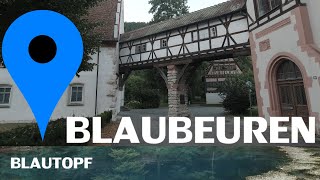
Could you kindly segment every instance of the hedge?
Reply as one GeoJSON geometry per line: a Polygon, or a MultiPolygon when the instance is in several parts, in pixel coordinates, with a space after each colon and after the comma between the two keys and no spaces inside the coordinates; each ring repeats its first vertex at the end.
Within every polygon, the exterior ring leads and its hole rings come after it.
{"type": "MultiPolygon", "coordinates": [[[[6,132],[0,133],[0,145],[3,146],[62,146],[69,145],[66,142],[66,119],[57,119],[59,120],[49,122],[47,129],[44,141],[42,141],[39,130],[37,124],[32,124],[21,127],[16,128],[6,132]]],[[[105,112],[98,116],[102,118],[102,127],[105,127],[111,120],[112,116],[112,112],[110,110],[109,112],[105,112]]],[[[88,129],[92,135],[92,118],[88,118],[90,125],[88,129]]],[[[76,137],[80,137],[79,134],[76,134],[76,137]]],[[[85,145],[83,144],[73,144],[76,145],[85,145]]],[[[81,126],[81,124],[76,124],[77,126],[81,126]]]]}

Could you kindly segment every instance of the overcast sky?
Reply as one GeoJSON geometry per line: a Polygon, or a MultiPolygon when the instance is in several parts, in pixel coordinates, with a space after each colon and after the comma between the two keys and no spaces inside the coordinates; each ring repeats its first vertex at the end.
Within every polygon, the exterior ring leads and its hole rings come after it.
{"type": "MultiPolygon", "coordinates": [[[[125,21],[128,22],[149,22],[152,18],[152,14],[147,13],[151,7],[148,3],[149,0],[124,0],[124,4],[125,8],[124,7],[125,21]]],[[[190,12],[191,12],[208,7],[219,3],[227,1],[228,0],[188,0],[188,6],[190,6],[190,12]]]]}

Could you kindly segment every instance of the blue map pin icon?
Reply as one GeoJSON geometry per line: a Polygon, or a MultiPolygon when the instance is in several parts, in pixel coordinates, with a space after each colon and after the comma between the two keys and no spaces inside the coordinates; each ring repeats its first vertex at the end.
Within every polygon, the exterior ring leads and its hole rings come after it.
{"type": "Polygon", "coordinates": [[[74,24],[67,18],[59,13],[47,10],[37,10],[25,14],[21,16],[12,23],[5,34],[2,45],[2,54],[5,65],[13,79],[28,103],[33,113],[38,125],[43,140],[46,130],[52,114],[56,106],[64,92],[74,77],[81,64],[83,56],[83,42],[80,33],[74,24]]]}

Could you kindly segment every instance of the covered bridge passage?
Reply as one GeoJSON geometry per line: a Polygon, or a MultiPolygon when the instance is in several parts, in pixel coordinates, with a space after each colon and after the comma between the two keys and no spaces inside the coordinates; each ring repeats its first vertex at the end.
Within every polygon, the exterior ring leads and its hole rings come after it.
{"type": "Polygon", "coordinates": [[[188,99],[188,90],[187,83],[199,64],[204,61],[209,61],[250,55],[249,32],[248,19],[245,0],[232,0],[179,17],[155,24],[130,32],[121,35],[120,44],[120,57],[119,61],[120,81],[120,88],[122,88],[130,73],[134,70],[157,68],[167,85],[169,98],[169,116],[188,116],[189,112],[187,107],[188,99]],[[167,67],[167,71],[162,70],[167,67]]]}

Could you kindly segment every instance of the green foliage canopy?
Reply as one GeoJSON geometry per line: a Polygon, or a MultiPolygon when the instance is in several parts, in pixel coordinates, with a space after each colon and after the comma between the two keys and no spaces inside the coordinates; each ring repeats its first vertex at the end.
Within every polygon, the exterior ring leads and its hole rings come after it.
{"type": "Polygon", "coordinates": [[[226,110],[233,114],[243,114],[247,111],[250,106],[249,95],[250,90],[251,92],[251,96],[253,104],[253,105],[256,104],[254,79],[251,62],[250,58],[246,57],[235,59],[235,60],[242,70],[242,74],[232,75],[226,78],[225,82],[218,88],[220,95],[223,99],[223,105],[226,110]],[[252,86],[248,88],[247,81],[251,82],[252,86]]]}
{"type": "MultiPolygon", "coordinates": [[[[131,75],[126,84],[126,88],[125,97],[127,105],[131,108],[135,109],[140,108],[144,109],[149,108],[158,108],[160,105],[160,98],[159,89],[156,89],[156,86],[152,83],[154,83],[154,81],[147,78],[148,77],[154,78],[153,77],[155,76],[147,76],[145,73],[149,71],[138,71],[134,73],[136,74],[131,75]]],[[[157,82],[158,85],[162,83],[157,82]]]]}
{"type": "Polygon", "coordinates": [[[189,6],[187,6],[187,0],[149,0],[149,5],[150,3],[152,7],[148,12],[154,15],[152,21],[152,23],[156,23],[159,22],[173,18],[178,17],[185,14],[189,13],[189,6]]]}
{"type": "Polygon", "coordinates": [[[78,1],[70,0],[56,1],[22,0],[6,0],[0,2],[0,62],[2,62],[1,44],[5,33],[8,28],[12,22],[20,16],[28,12],[35,10],[42,9],[46,9],[55,11],[60,13],[64,15],[74,22],[80,32],[83,39],[84,47],[84,55],[82,63],[78,71],[78,73],[82,71],[92,71],[95,64],[89,61],[92,60],[91,55],[96,54],[100,45],[101,39],[99,35],[94,33],[94,29],[100,24],[91,22],[86,18],[88,14],[88,9],[95,6],[98,2],[103,0],[76,0],[78,1]]]}

